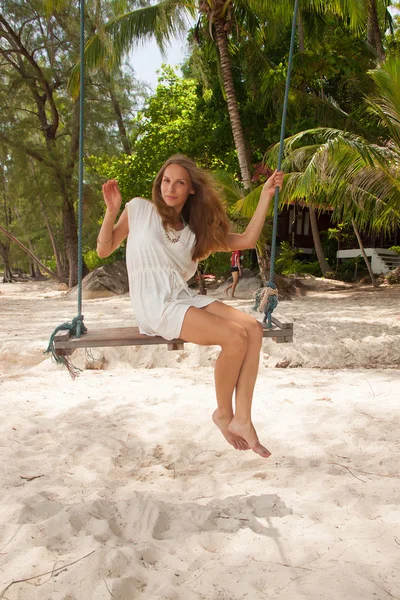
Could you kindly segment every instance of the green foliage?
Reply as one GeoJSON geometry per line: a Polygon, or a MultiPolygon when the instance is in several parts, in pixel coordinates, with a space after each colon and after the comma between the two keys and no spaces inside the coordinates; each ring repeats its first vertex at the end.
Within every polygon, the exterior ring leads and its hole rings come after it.
{"type": "Polygon", "coordinates": [[[210,113],[205,113],[199,110],[200,99],[197,94],[197,85],[195,81],[178,77],[172,68],[164,66],[155,94],[150,98],[144,110],[139,113],[134,123],[135,137],[132,141],[132,154],[119,156],[114,158],[104,157],[92,157],[90,162],[93,170],[104,178],[117,178],[125,202],[136,196],[151,197],[151,190],[153,181],[162,164],[173,154],[182,153],[196,160],[200,166],[210,169],[229,169],[232,162],[232,150],[229,144],[218,144],[215,134],[217,124],[210,113]]]}
{"type": "Polygon", "coordinates": [[[322,246],[324,254],[329,264],[335,264],[337,254],[338,246],[337,240],[332,238],[327,231],[320,231],[320,237],[322,246]]]}
{"type": "Polygon", "coordinates": [[[400,254],[400,246],[393,246],[388,249],[396,252],[396,253],[400,254]]]}
{"type": "Polygon", "coordinates": [[[336,240],[338,246],[350,239],[354,237],[354,231],[350,224],[346,222],[340,222],[335,225],[337,226],[327,229],[328,239],[332,240],[336,240]]]}
{"type": "Polygon", "coordinates": [[[302,253],[301,250],[294,248],[293,249],[289,243],[285,241],[280,243],[280,249],[278,258],[276,260],[276,269],[277,273],[286,275],[298,273],[301,266],[301,261],[297,260],[296,256],[302,253]]]}
{"type": "Polygon", "coordinates": [[[321,269],[318,261],[310,262],[304,260],[300,260],[296,257],[303,254],[302,251],[296,248],[292,248],[289,242],[281,242],[280,247],[279,255],[276,261],[276,270],[278,274],[289,275],[302,275],[309,274],[320,278],[322,275],[321,269]]]}
{"type": "Polygon", "coordinates": [[[222,253],[218,252],[210,255],[206,260],[200,262],[200,266],[203,270],[204,273],[212,274],[219,278],[225,276],[229,274],[230,262],[230,257],[229,253],[222,253]]]}
{"type": "Polygon", "coordinates": [[[90,271],[95,269],[106,264],[111,264],[117,261],[116,256],[112,255],[106,258],[99,258],[96,251],[92,249],[87,251],[83,256],[84,256],[85,263],[90,271]]]}
{"type": "Polygon", "coordinates": [[[335,272],[332,276],[333,279],[342,281],[347,282],[353,282],[360,278],[368,276],[368,270],[364,260],[362,256],[358,256],[358,257],[342,260],[338,266],[335,272]]]}
{"type": "MultiPolygon", "coordinates": [[[[142,108],[145,91],[126,69],[118,69],[124,48],[130,47],[133,39],[155,33],[161,45],[183,25],[182,14],[197,11],[197,4],[184,1],[159,3],[134,0],[124,7],[121,3],[87,4],[87,28],[97,36],[87,47],[88,62],[99,67],[86,73],[85,153],[92,156],[86,168],[84,198],[84,238],[87,248],[85,256],[90,268],[118,259],[116,254],[102,262],[92,250],[104,209],[100,191],[100,182],[109,177],[118,179],[125,201],[137,195],[150,197],[153,178],[166,158],[177,151],[189,155],[210,170],[224,169],[237,186],[237,162],[216,46],[205,11],[201,13],[200,28],[190,34],[192,44],[182,80],[170,67],[164,67],[155,93],[142,108]],[[118,102],[129,137],[124,140],[118,128],[114,100],[118,102]]],[[[314,183],[325,183],[314,198],[323,206],[334,206],[337,221],[353,216],[366,229],[373,226],[377,231],[394,227],[399,215],[399,100],[400,70],[398,29],[389,45],[391,60],[371,74],[376,59],[365,42],[365,31],[361,25],[361,37],[354,34],[354,15],[347,20],[338,7],[361,6],[362,2],[301,2],[305,39],[305,51],[296,55],[287,126],[288,135],[323,124],[333,129],[299,135],[297,142],[288,140],[285,168],[298,177],[297,197],[308,198],[314,183]],[[376,89],[367,113],[362,111],[363,97],[376,89]],[[306,163],[309,172],[299,184],[299,174],[306,163]],[[336,165],[331,171],[327,165],[333,155],[336,165]],[[358,186],[350,187],[355,176],[358,186]]],[[[18,33],[30,56],[36,57],[57,109],[60,123],[53,141],[46,139],[52,119],[51,106],[35,70],[22,51],[16,64],[8,59],[15,51],[4,37],[1,48],[4,60],[0,69],[0,138],[6,150],[2,160],[5,176],[4,197],[9,198],[12,231],[25,243],[30,242],[39,258],[52,256],[53,249],[43,215],[48,217],[61,258],[65,260],[63,193],[67,191],[76,207],[77,169],[72,159],[77,122],[73,99],[68,93],[66,83],[78,56],[78,3],[53,2],[57,14],[43,10],[52,3],[17,3],[5,0],[4,17],[18,33]],[[39,121],[38,98],[43,100],[43,122],[39,121]],[[21,221],[13,215],[17,208],[21,221]]],[[[252,162],[261,162],[266,150],[279,136],[293,2],[230,0],[224,3],[224,10],[232,13],[235,26],[228,30],[233,77],[238,105],[252,162]],[[259,16],[267,9],[268,27],[259,16]]],[[[260,187],[246,197],[232,185],[227,208],[237,231],[242,231],[258,204],[260,187]]],[[[281,267],[288,272],[306,272],[317,268],[283,251],[281,267]]],[[[229,254],[217,254],[210,257],[208,269],[219,275],[229,268],[229,254]]],[[[339,225],[329,233],[326,246],[330,245],[333,263],[335,242],[342,243],[344,234],[339,225]]],[[[264,246],[270,237],[270,218],[266,222],[260,244],[264,246]]],[[[13,260],[26,260],[14,245],[10,250],[13,260]]],[[[387,3],[380,3],[381,25],[387,3]]]]}
{"type": "Polygon", "coordinates": [[[55,257],[53,256],[49,259],[42,259],[42,261],[41,262],[49,269],[54,272],[58,271],[57,270],[57,267],[55,257]]]}
{"type": "Polygon", "coordinates": [[[400,271],[399,269],[395,269],[395,270],[386,274],[385,277],[386,281],[390,284],[400,284],[400,271]]]}
{"type": "Polygon", "coordinates": [[[318,259],[317,261],[309,262],[302,262],[301,270],[300,273],[304,274],[308,274],[313,276],[316,277],[321,277],[323,276],[318,259]]]}
{"type": "MultiPolygon", "coordinates": [[[[4,0],[2,11],[3,27],[10,33],[0,41],[0,106],[0,148],[0,171],[6,168],[2,193],[9,199],[10,231],[26,245],[30,246],[39,259],[48,259],[54,254],[54,244],[64,267],[72,255],[71,246],[76,242],[72,224],[77,195],[78,131],[79,127],[78,104],[67,92],[67,80],[78,57],[79,47],[79,2],[57,3],[56,14],[45,9],[50,3],[28,1],[23,3],[4,0]],[[18,61],[7,60],[15,51],[19,57],[18,61]]],[[[85,154],[97,153],[100,147],[103,152],[116,155],[125,145],[117,122],[121,117],[126,124],[132,114],[142,102],[145,92],[135,81],[131,70],[126,67],[123,72],[114,70],[112,78],[102,68],[85,79],[85,90],[87,101],[85,107],[85,154]]],[[[99,188],[99,181],[86,172],[84,195],[84,239],[93,240],[103,206],[91,190],[99,188]]],[[[88,2],[85,7],[86,29],[91,31],[105,6],[88,2]]],[[[9,252],[13,263],[20,262],[21,251],[12,243],[9,252]]],[[[4,213],[0,209],[0,222],[5,225],[4,213]]]]}
{"type": "MultiPolygon", "coordinates": [[[[223,253],[219,252],[210,255],[206,260],[202,261],[199,265],[203,272],[215,275],[217,278],[229,276],[230,274],[230,253],[225,252],[223,253]]],[[[253,265],[251,263],[249,251],[243,251],[242,256],[241,265],[242,269],[246,268],[251,269],[253,265]]]]}

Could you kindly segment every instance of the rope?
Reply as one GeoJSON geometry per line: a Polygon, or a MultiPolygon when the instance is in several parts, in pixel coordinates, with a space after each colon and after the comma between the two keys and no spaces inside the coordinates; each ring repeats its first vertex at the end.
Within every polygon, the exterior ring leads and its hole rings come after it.
{"type": "Polygon", "coordinates": [[[84,155],[84,49],[85,41],[84,16],[85,0],[80,0],[80,85],[79,108],[79,143],[78,166],[78,272],[78,300],[77,315],[71,322],[67,322],[57,327],[51,335],[48,347],[45,353],[51,353],[54,360],[58,363],[65,365],[74,379],[79,373],[80,369],[76,368],[66,356],[57,356],[55,352],[54,339],[57,332],[61,330],[69,330],[71,334],[79,338],[82,333],[86,333],[87,329],[83,324],[82,305],[82,285],[83,263],[83,189],[84,155]]]}
{"type": "MultiPolygon", "coordinates": [[[[78,314],[73,320],[57,327],[52,334],[46,352],[51,354],[55,361],[65,365],[74,378],[80,370],[73,366],[67,357],[55,355],[54,339],[57,332],[61,330],[69,330],[71,334],[80,337],[82,333],[86,333],[87,330],[83,323],[82,306],[82,300],[83,244],[82,240],[83,232],[83,179],[84,137],[84,56],[85,35],[84,28],[84,16],[85,0],[80,0],[80,87],[79,108],[80,112],[79,123],[79,149],[78,218],[78,314]]],[[[272,313],[278,303],[276,287],[274,279],[279,198],[279,188],[275,189],[274,212],[270,268],[268,288],[276,293],[268,293],[268,298],[264,308],[264,322],[268,321],[268,327],[272,328],[272,313]]],[[[294,51],[297,17],[299,0],[295,0],[288,65],[282,118],[278,164],[278,170],[280,170],[283,156],[287,111],[294,51]]]]}
{"type": "Polygon", "coordinates": [[[84,16],[85,0],[80,0],[80,88],[79,109],[80,113],[79,126],[79,172],[78,195],[79,199],[78,208],[78,315],[79,319],[76,336],[80,337],[82,330],[83,319],[82,314],[82,288],[83,244],[82,240],[83,234],[83,188],[84,130],[84,79],[85,75],[84,64],[84,49],[85,43],[84,16]]]}
{"type": "Polygon", "coordinates": [[[73,379],[79,374],[80,370],[72,364],[67,356],[57,356],[55,352],[55,348],[54,341],[56,334],[60,331],[70,331],[70,335],[77,336],[78,327],[81,331],[81,333],[86,333],[87,330],[83,323],[83,316],[78,316],[73,318],[71,322],[67,322],[60,325],[56,327],[50,338],[48,346],[46,353],[51,353],[53,360],[57,363],[66,366],[73,379]]]}
{"type": "MultiPolygon", "coordinates": [[[[278,170],[281,170],[284,150],[284,145],[288,104],[294,53],[295,40],[297,20],[299,0],[295,0],[288,62],[284,101],[283,107],[278,160],[278,170]]],[[[270,294],[265,309],[265,315],[264,322],[268,321],[268,327],[272,328],[272,313],[278,304],[277,289],[274,282],[276,250],[276,244],[278,224],[279,192],[278,186],[275,191],[274,204],[274,210],[272,238],[269,281],[267,287],[273,290],[276,290],[275,294],[270,294]]]]}

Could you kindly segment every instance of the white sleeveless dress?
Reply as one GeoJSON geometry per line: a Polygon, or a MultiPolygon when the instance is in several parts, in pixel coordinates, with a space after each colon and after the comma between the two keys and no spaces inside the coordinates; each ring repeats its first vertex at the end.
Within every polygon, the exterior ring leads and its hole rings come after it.
{"type": "Polygon", "coordinates": [[[187,224],[182,231],[179,240],[174,243],[169,240],[163,227],[161,219],[155,207],[150,201],[140,198],[135,198],[126,204],[128,216],[129,232],[127,241],[126,258],[131,302],[137,321],[140,333],[152,336],[159,335],[168,340],[179,338],[186,312],[191,306],[201,308],[217,300],[192,293],[186,282],[194,275],[197,269],[197,261],[193,261],[191,256],[195,241],[195,235],[187,224]]]}

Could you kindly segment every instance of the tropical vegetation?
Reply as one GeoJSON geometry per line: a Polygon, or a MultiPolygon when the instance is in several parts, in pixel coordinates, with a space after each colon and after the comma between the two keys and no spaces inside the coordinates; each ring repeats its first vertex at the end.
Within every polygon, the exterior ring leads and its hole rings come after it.
{"type": "MultiPolygon", "coordinates": [[[[108,177],[118,178],[125,201],[135,195],[149,195],[153,178],[161,163],[173,152],[183,152],[214,172],[221,185],[234,227],[243,228],[256,207],[262,183],[276,163],[293,4],[292,0],[165,0],[153,2],[141,0],[86,1],[86,74],[84,216],[83,247],[86,271],[101,263],[94,253],[96,235],[102,218],[101,182],[108,177]],[[188,37],[188,54],[180,75],[165,65],[155,91],[137,80],[129,64],[129,54],[144,40],[154,37],[162,50],[177,33],[188,37]]],[[[388,0],[300,0],[294,73],[288,113],[284,168],[287,174],[280,207],[299,202],[308,207],[318,265],[324,275],[336,270],[335,261],[326,256],[329,246],[342,235],[341,230],[350,227],[361,244],[363,232],[389,233],[398,230],[400,210],[399,172],[400,134],[400,63],[398,18],[388,10],[396,4],[388,0]],[[318,232],[317,215],[327,209],[332,216],[331,234],[318,232]]],[[[4,266],[3,281],[10,281],[17,266],[35,276],[46,273],[73,286],[77,279],[77,175],[79,124],[79,5],[77,0],[28,0],[24,3],[5,0],[0,22],[0,255],[4,266]]],[[[268,219],[256,250],[263,279],[267,278],[271,229],[268,219]]],[[[282,246],[279,266],[288,274],[306,269],[292,247],[282,246]]],[[[308,271],[316,273],[316,264],[308,271]]]]}

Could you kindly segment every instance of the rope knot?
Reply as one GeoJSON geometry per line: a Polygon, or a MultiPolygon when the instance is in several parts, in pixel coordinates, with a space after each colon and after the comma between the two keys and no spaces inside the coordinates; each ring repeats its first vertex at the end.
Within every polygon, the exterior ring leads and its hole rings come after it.
{"type": "Polygon", "coordinates": [[[72,377],[75,378],[79,373],[80,369],[73,366],[67,356],[58,356],[56,353],[54,340],[57,333],[64,330],[70,331],[70,335],[77,337],[87,332],[87,329],[83,322],[84,318],[83,315],[79,315],[74,317],[71,322],[66,322],[56,327],[50,337],[49,344],[45,353],[50,353],[54,361],[59,364],[66,366],[72,377]]]}
{"type": "Polygon", "coordinates": [[[255,304],[253,310],[259,311],[264,313],[264,317],[263,322],[268,323],[268,327],[271,328],[272,326],[272,313],[278,305],[278,291],[275,284],[271,280],[266,287],[262,288],[256,292],[255,300],[255,304]]]}

